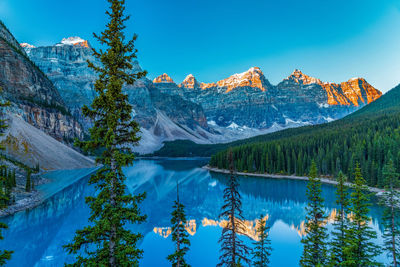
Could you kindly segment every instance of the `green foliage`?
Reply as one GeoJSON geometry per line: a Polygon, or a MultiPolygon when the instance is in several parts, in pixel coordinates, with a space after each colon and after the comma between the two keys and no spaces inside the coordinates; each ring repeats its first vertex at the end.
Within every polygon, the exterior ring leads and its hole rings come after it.
{"type": "Polygon", "coordinates": [[[174,203],[171,221],[172,227],[172,239],[175,244],[176,249],[174,253],[169,255],[167,259],[171,262],[172,266],[176,266],[189,267],[190,265],[186,263],[186,261],[184,258],[186,254],[189,250],[190,242],[188,238],[188,234],[185,228],[186,223],[187,223],[184,209],[184,205],[179,201],[179,197],[178,184],[177,186],[177,199],[174,203]]]}
{"type": "Polygon", "coordinates": [[[300,262],[300,266],[325,266],[327,259],[327,250],[326,241],[328,236],[326,232],[326,229],[323,225],[325,217],[323,207],[323,199],[321,195],[322,190],[320,181],[317,177],[317,168],[314,160],[311,165],[308,184],[307,185],[307,193],[308,203],[306,209],[307,213],[305,227],[305,237],[300,241],[304,244],[303,253],[300,262]]]}
{"type": "MultiPolygon", "coordinates": [[[[7,174],[7,170],[4,166],[2,169],[1,185],[0,190],[0,209],[3,209],[7,207],[7,204],[10,200],[10,195],[11,191],[5,192],[10,189],[5,188],[5,184],[4,184],[6,177],[3,177],[7,174]]],[[[6,120],[5,121],[4,116],[3,109],[8,106],[9,106],[9,103],[7,102],[0,101],[0,136],[4,135],[4,132],[7,127],[6,120]]],[[[11,259],[11,254],[12,256],[13,251],[9,251],[5,250],[4,251],[0,251],[0,266],[6,265],[6,261],[11,259]]],[[[2,231],[2,230],[9,229],[7,225],[3,223],[0,223],[0,240],[3,240],[2,231]]],[[[5,148],[0,145],[0,150],[5,150],[3,149],[5,148]]],[[[0,93],[2,90],[0,86],[0,88],[0,93]]]]}
{"type": "Polygon", "coordinates": [[[347,232],[347,245],[344,250],[345,252],[345,260],[343,263],[344,266],[377,266],[381,265],[373,259],[381,253],[379,246],[375,245],[373,240],[377,238],[376,232],[372,230],[369,224],[370,218],[368,217],[370,202],[369,193],[367,193],[366,182],[362,176],[360,167],[359,167],[358,162],[355,168],[355,179],[352,194],[351,192],[350,204],[351,220],[347,232]]]}
{"type": "Polygon", "coordinates": [[[396,172],[393,161],[390,160],[388,164],[385,165],[383,172],[385,179],[385,191],[382,197],[382,203],[385,207],[383,217],[382,219],[384,228],[383,236],[384,240],[384,248],[387,253],[387,255],[391,260],[392,266],[399,266],[400,264],[400,196],[400,192],[395,189],[399,187],[399,173],[396,172]]]}
{"type": "Polygon", "coordinates": [[[136,80],[144,76],[146,72],[131,73],[133,60],[136,56],[137,51],[134,46],[136,35],[126,43],[124,32],[125,22],[130,18],[125,15],[125,0],[108,0],[111,8],[107,12],[109,19],[106,28],[100,35],[94,35],[106,49],[98,51],[93,49],[94,56],[101,60],[102,66],[95,66],[92,62],[88,62],[89,66],[99,74],[98,79],[95,83],[95,88],[97,95],[90,107],[83,106],[83,114],[92,120],[94,125],[90,130],[90,141],[75,141],[78,146],[87,151],[101,150],[102,151],[96,158],[96,163],[102,165],[101,169],[89,179],[89,183],[94,184],[98,195],[85,198],[90,208],[89,226],[77,231],[72,243],[64,246],[69,254],[78,254],[76,262],[70,266],[134,266],[138,265],[143,252],[137,247],[142,235],[126,229],[126,224],[136,224],[142,222],[147,218],[140,213],[139,204],[145,199],[145,194],[133,195],[127,194],[125,183],[126,178],[122,170],[123,167],[132,165],[134,158],[132,146],[137,144],[140,138],[138,137],[139,125],[132,118],[132,107],[129,103],[127,95],[122,92],[122,85],[127,84],[132,85],[136,80]]]}
{"type": "MultiPolygon", "coordinates": [[[[368,185],[378,187],[384,186],[382,171],[384,165],[389,159],[387,151],[392,151],[394,163],[397,161],[396,170],[400,170],[400,113],[385,115],[379,118],[356,121],[337,123],[335,127],[331,126],[323,130],[316,130],[311,133],[297,135],[272,141],[238,146],[232,149],[235,163],[239,172],[245,171],[270,174],[281,173],[290,175],[294,174],[302,176],[309,171],[308,167],[311,161],[315,160],[319,173],[328,176],[336,176],[340,170],[348,177],[350,182],[354,181],[354,164],[357,160],[363,166],[361,172],[367,179],[368,185]]],[[[224,159],[228,151],[222,151],[213,156],[210,161],[210,165],[218,168],[227,169],[227,165],[224,159]]]]}
{"type": "Polygon", "coordinates": [[[346,178],[342,172],[339,172],[336,188],[336,203],[339,207],[336,214],[335,220],[333,224],[332,237],[330,244],[330,253],[329,266],[342,266],[345,261],[345,251],[344,251],[348,244],[348,239],[347,234],[348,228],[350,223],[348,218],[349,212],[349,193],[348,188],[346,185],[346,178]]]}
{"type": "MultiPolygon", "coordinates": [[[[153,156],[166,156],[179,157],[192,156],[209,157],[221,151],[227,150],[232,147],[243,146],[249,144],[263,143],[292,138],[299,137],[303,138],[314,135],[323,136],[323,133],[333,133],[338,130],[338,134],[345,133],[352,130],[356,127],[362,128],[362,130],[369,128],[369,121],[373,122],[390,117],[395,116],[399,117],[400,109],[400,85],[399,85],[377,100],[348,116],[340,120],[328,123],[318,125],[295,128],[288,129],[268,134],[240,140],[225,144],[207,145],[195,144],[194,142],[185,140],[178,140],[165,143],[163,147],[158,151],[154,152],[153,156]]],[[[370,127],[373,133],[380,129],[370,127]]],[[[343,172],[346,169],[342,168],[343,172]]]]}
{"type": "Polygon", "coordinates": [[[40,166],[38,162],[35,166],[34,171],[36,173],[38,173],[40,170],[40,166]]]}
{"type": "Polygon", "coordinates": [[[13,187],[16,187],[17,186],[16,181],[16,175],[15,168],[12,173],[12,175],[13,187]]]}
{"type": "Polygon", "coordinates": [[[39,172],[35,169],[37,168],[33,168],[13,158],[9,156],[4,154],[0,154],[0,159],[2,159],[8,161],[16,166],[17,166],[22,169],[23,169],[28,172],[29,171],[31,171],[33,173],[37,173],[39,172]]]}
{"type": "Polygon", "coordinates": [[[29,171],[28,169],[26,176],[25,191],[27,192],[31,192],[32,188],[31,173],[30,169],[29,171]]]}
{"type": "Polygon", "coordinates": [[[229,163],[230,175],[228,187],[224,189],[224,204],[221,210],[220,218],[227,218],[227,225],[223,228],[221,237],[218,242],[221,243],[221,250],[220,263],[216,266],[235,266],[240,265],[241,260],[242,261],[250,265],[251,261],[248,257],[250,249],[238,237],[239,234],[245,235],[245,226],[243,221],[241,197],[238,189],[239,185],[237,177],[235,173],[234,162],[233,163],[232,153],[230,152],[227,159],[229,163]]]}
{"type": "Polygon", "coordinates": [[[253,257],[253,266],[260,267],[267,267],[270,262],[270,258],[272,250],[270,238],[269,240],[269,227],[266,223],[266,219],[261,215],[258,221],[257,229],[256,230],[258,237],[258,241],[254,242],[253,257]]]}
{"type": "Polygon", "coordinates": [[[19,96],[18,98],[23,101],[25,101],[32,104],[48,109],[50,109],[58,111],[62,114],[66,116],[72,116],[71,112],[65,107],[54,102],[50,102],[50,103],[40,99],[35,98],[31,96],[30,97],[24,96],[19,96]]]}

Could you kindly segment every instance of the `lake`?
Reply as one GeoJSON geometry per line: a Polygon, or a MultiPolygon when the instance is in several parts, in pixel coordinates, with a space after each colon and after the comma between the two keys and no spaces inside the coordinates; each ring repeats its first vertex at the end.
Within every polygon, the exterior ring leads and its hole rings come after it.
{"type": "MultiPolygon", "coordinates": [[[[173,202],[176,198],[176,183],[180,184],[179,190],[181,202],[184,204],[188,221],[186,228],[189,233],[191,245],[186,261],[193,266],[214,266],[218,263],[219,251],[218,240],[221,234],[221,221],[218,216],[223,202],[223,191],[226,186],[227,179],[225,175],[212,173],[201,168],[208,161],[203,159],[161,159],[157,160],[137,160],[133,167],[125,169],[128,190],[132,193],[147,192],[147,197],[140,208],[148,217],[145,223],[130,227],[135,231],[140,231],[144,237],[140,245],[144,252],[141,266],[171,266],[165,257],[173,252],[174,247],[171,239],[170,218],[173,202]]],[[[93,187],[87,185],[87,171],[66,171],[49,172],[48,177],[57,181],[60,186],[46,185],[40,188],[50,197],[39,207],[0,219],[9,225],[9,229],[3,232],[5,239],[0,242],[0,249],[6,249],[15,251],[7,266],[63,266],[65,262],[70,262],[73,258],[62,249],[63,245],[71,241],[76,230],[86,226],[89,210],[85,203],[84,197],[94,193],[93,187]],[[62,188],[62,184],[69,185],[60,191],[53,188],[62,188]],[[74,181],[71,185],[68,181],[74,181]]],[[[271,227],[270,234],[273,249],[270,266],[297,266],[302,252],[301,238],[304,234],[305,209],[307,201],[305,194],[307,182],[296,180],[249,177],[240,177],[240,192],[242,196],[243,209],[248,237],[241,237],[250,247],[254,241],[256,220],[261,214],[267,218],[267,224],[271,227]]],[[[330,185],[323,185],[323,196],[325,200],[328,230],[335,212],[335,188],[330,185]]],[[[370,214],[372,227],[378,232],[378,238],[375,242],[382,245],[380,219],[382,215],[382,210],[374,199],[370,214]]],[[[382,255],[378,260],[387,262],[386,257],[382,255]]]]}

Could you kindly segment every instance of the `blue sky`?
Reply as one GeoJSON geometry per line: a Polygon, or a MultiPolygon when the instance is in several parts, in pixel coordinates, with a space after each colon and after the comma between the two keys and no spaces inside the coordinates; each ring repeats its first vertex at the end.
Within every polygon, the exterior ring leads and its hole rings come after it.
{"type": "MultiPolygon", "coordinates": [[[[308,74],[326,81],[338,82],[347,80],[353,77],[363,77],[374,86],[385,92],[400,83],[400,0],[338,0],[334,1],[322,0],[240,0],[126,0],[128,13],[133,16],[128,25],[128,33],[136,33],[140,36],[137,42],[138,55],[141,66],[149,72],[149,79],[166,72],[177,82],[181,82],[191,72],[199,81],[210,82],[225,78],[234,73],[242,72],[253,66],[259,66],[271,83],[276,84],[297,68],[308,74]]],[[[105,23],[104,11],[107,6],[106,0],[0,0],[0,17],[20,42],[26,42],[36,45],[49,45],[59,42],[63,37],[79,36],[90,41],[92,45],[96,46],[91,33],[101,31],[105,23]]]]}

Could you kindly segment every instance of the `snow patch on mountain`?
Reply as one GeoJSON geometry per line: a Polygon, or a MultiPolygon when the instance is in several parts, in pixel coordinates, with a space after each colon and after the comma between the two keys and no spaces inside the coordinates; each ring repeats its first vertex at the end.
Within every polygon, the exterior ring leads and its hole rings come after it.
{"type": "Polygon", "coordinates": [[[88,41],[76,36],[77,37],[73,37],[63,38],[61,42],[55,45],[58,46],[70,45],[73,46],[79,46],[87,48],[89,48],[89,46],[88,41]]]}

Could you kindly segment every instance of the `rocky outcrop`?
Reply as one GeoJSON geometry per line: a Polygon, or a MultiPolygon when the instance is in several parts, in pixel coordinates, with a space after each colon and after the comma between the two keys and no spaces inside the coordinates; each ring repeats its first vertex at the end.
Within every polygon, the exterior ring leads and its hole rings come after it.
{"type": "Polygon", "coordinates": [[[0,23],[0,31],[4,34],[0,39],[0,86],[3,91],[3,97],[12,103],[12,109],[28,122],[32,125],[46,132],[59,140],[64,139],[71,139],[77,137],[82,137],[82,130],[79,124],[74,120],[57,89],[41,70],[28,58],[25,52],[19,45],[15,47],[16,40],[0,23]],[[5,37],[4,33],[8,33],[5,37]]]}
{"type": "Polygon", "coordinates": [[[202,88],[203,85],[198,82],[195,77],[191,74],[189,74],[183,81],[179,86],[179,87],[187,89],[195,89],[202,88]]]}
{"type": "MultiPolygon", "coordinates": [[[[139,80],[132,86],[127,86],[123,89],[128,95],[135,112],[135,119],[141,124],[143,135],[142,146],[159,147],[164,140],[189,139],[198,143],[210,143],[225,142],[278,130],[283,128],[322,123],[338,119],[379,98],[382,94],[363,79],[353,79],[340,84],[326,83],[295,70],[290,76],[277,85],[272,85],[257,66],[246,71],[212,83],[204,83],[199,81],[191,74],[186,77],[182,83],[178,84],[165,73],[151,81],[145,78],[139,80]]],[[[87,65],[86,60],[101,65],[92,55],[89,43],[78,37],[66,38],[55,46],[37,47],[24,46],[30,58],[45,73],[58,89],[64,101],[72,112],[88,130],[90,123],[84,119],[80,111],[82,105],[89,105],[95,96],[93,85],[98,76],[87,65]]],[[[140,65],[135,61],[133,71],[141,71],[140,65]]]]}
{"type": "Polygon", "coordinates": [[[0,39],[3,39],[3,41],[7,42],[9,46],[11,46],[20,53],[24,55],[26,55],[25,50],[22,48],[20,46],[18,42],[11,33],[1,20],[0,21],[0,39]]]}
{"type": "Polygon", "coordinates": [[[235,74],[226,79],[217,82],[218,87],[226,88],[226,94],[236,88],[245,87],[256,88],[262,91],[265,91],[272,86],[264,76],[259,67],[254,67],[243,73],[239,74],[235,74]]]}
{"type": "Polygon", "coordinates": [[[363,79],[359,78],[350,80],[341,84],[327,83],[304,74],[299,70],[295,70],[291,75],[276,86],[271,85],[259,68],[254,67],[240,74],[235,74],[226,79],[213,83],[202,83],[197,81],[193,75],[189,75],[179,87],[173,83],[163,84],[162,86],[155,84],[162,92],[175,95],[179,95],[202,106],[204,110],[209,123],[222,127],[239,128],[244,132],[246,128],[267,129],[274,127],[279,128],[328,122],[342,117],[375,100],[381,96],[381,92],[370,85],[363,79]]]}
{"type": "Polygon", "coordinates": [[[371,103],[383,95],[381,92],[373,87],[362,78],[353,78],[345,82],[339,84],[326,82],[322,82],[321,80],[311,77],[302,73],[300,70],[296,69],[286,80],[299,84],[304,85],[310,85],[312,84],[321,86],[325,90],[327,97],[327,105],[357,106],[356,107],[371,103]]]}
{"type": "MultiPolygon", "coordinates": [[[[210,130],[202,107],[178,95],[162,93],[154,84],[169,86],[176,83],[167,75],[162,75],[151,81],[145,78],[138,80],[133,86],[126,86],[122,89],[126,92],[133,107],[136,119],[146,134],[152,135],[152,144],[141,144],[146,153],[152,151],[147,151],[145,147],[149,145],[159,147],[166,140],[173,140],[177,138],[190,139],[202,142],[207,142],[207,137],[198,133],[198,129],[207,133],[210,130]]],[[[86,130],[92,125],[82,116],[80,108],[84,105],[90,105],[96,95],[94,85],[97,75],[92,69],[88,68],[87,59],[96,65],[100,65],[99,61],[93,57],[90,45],[84,40],[78,37],[64,39],[60,43],[53,46],[30,48],[27,52],[31,60],[45,73],[58,89],[64,101],[86,130]]],[[[133,72],[141,71],[138,62],[133,62],[133,72]]]]}
{"type": "Polygon", "coordinates": [[[174,83],[174,81],[165,73],[157,77],[153,80],[153,83],[174,83]]]}

